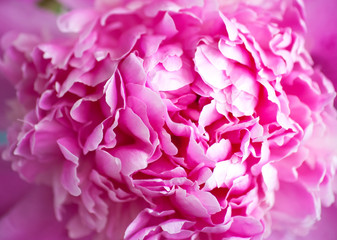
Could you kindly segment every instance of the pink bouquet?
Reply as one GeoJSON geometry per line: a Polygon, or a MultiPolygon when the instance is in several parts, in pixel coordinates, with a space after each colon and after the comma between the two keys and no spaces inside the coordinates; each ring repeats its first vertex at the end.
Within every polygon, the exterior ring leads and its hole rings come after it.
{"type": "MultiPolygon", "coordinates": [[[[334,183],[337,164],[337,112],[333,106],[336,93],[333,85],[315,65],[306,48],[306,28],[302,2],[298,0],[239,0],[235,1],[197,0],[139,0],[109,1],[98,0],[94,1],[61,1],[72,10],[61,15],[57,20],[58,29],[47,29],[48,37],[38,31],[12,31],[2,36],[3,57],[0,63],[1,72],[16,88],[16,100],[11,102],[12,109],[9,114],[14,119],[8,131],[8,145],[2,155],[26,181],[42,185],[31,192],[26,201],[10,215],[13,219],[20,218],[20,210],[41,204],[47,209],[40,215],[49,221],[55,239],[135,240],[150,239],[236,240],[241,239],[291,239],[305,235],[320,218],[322,205],[328,207],[334,203],[334,183]]],[[[13,231],[6,231],[0,220],[0,239],[23,239],[13,231]]],[[[30,238],[52,239],[47,236],[30,233],[30,238]]],[[[37,230],[42,224],[38,221],[34,226],[37,230]]]]}

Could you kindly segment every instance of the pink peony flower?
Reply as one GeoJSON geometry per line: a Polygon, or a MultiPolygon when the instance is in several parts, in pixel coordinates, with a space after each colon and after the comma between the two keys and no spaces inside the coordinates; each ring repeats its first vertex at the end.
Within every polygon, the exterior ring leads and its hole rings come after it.
{"type": "Polygon", "coordinates": [[[303,7],[301,1],[239,1],[233,2],[209,0],[187,1],[182,0],[140,1],[101,1],[90,8],[79,8],[62,15],[58,20],[58,27],[64,34],[63,38],[47,41],[37,35],[23,34],[10,34],[3,38],[4,55],[0,68],[16,88],[20,120],[14,123],[8,132],[9,145],[2,157],[12,162],[12,167],[27,181],[51,186],[53,193],[53,205],[57,220],[66,224],[69,238],[118,239],[262,239],[274,234],[304,235],[321,216],[321,205],[329,206],[334,202],[333,181],[337,165],[336,138],[337,129],[336,111],[333,107],[335,91],[330,81],[316,68],[304,46],[304,32],[303,7]]]}

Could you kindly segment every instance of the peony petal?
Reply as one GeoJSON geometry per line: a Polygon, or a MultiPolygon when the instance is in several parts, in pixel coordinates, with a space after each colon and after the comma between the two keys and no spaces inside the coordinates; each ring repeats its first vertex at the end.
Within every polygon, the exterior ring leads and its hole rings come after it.
{"type": "Polygon", "coordinates": [[[262,233],[264,229],[262,223],[256,220],[255,218],[249,217],[235,216],[234,218],[233,216],[233,221],[229,230],[241,237],[254,236],[262,233]]]}
{"type": "Polygon", "coordinates": [[[95,159],[97,167],[101,172],[110,177],[114,179],[119,180],[121,179],[121,177],[120,173],[122,168],[120,159],[117,158],[112,156],[112,155],[107,152],[103,150],[97,150],[95,153],[95,159]]]}
{"type": "Polygon", "coordinates": [[[63,165],[63,168],[61,178],[61,182],[63,186],[70,194],[74,196],[78,196],[81,194],[81,190],[79,187],[80,180],[77,175],[77,170],[78,164],[75,164],[69,161],[65,161],[63,165]]]}

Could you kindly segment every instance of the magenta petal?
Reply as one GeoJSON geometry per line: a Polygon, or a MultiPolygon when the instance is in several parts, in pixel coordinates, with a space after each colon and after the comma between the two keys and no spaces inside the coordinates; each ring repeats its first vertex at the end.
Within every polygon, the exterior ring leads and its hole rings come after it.
{"type": "Polygon", "coordinates": [[[172,234],[179,233],[182,229],[183,226],[185,222],[184,220],[172,220],[174,219],[170,220],[161,224],[161,228],[164,229],[162,230],[170,234],[172,234]]]}
{"type": "Polygon", "coordinates": [[[227,43],[222,39],[220,39],[219,44],[219,49],[223,55],[227,58],[234,60],[242,64],[249,66],[251,65],[250,61],[250,57],[248,54],[248,52],[243,49],[243,46],[239,45],[234,46],[230,45],[227,43]]]}
{"type": "Polygon", "coordinates": [[[58,25],[61,31],[66,32],[79,32],[89,25],[89,23],[95,22],[97,18],[97,13],[94,11],[90,9],[79,9],[63,15],[58,19],[58,25]]]}
{"type": "Polygon", "coordinates": [[[163,35],[166,36],[171,37],[175,35],[178,31],[175,26],[175,24],[171,16],[167,13],[165,13],[162,19],[156,26],[156,28],[155,28],[158,33],[163,35]]]}
{"type": "Polygon", "coordinates": [[[226,75],[223,69],[225,69],[228,64],[226,60],[221,53],[211,48],[204,45],[202,45],[197,48],[195,59],[196,70],[197,70],[207,85],[218,89],[222,89],[231,84],[227,79],[226,75]],[[217,68],[217,66],[221,66],[221,69],[217,68]]]}
{"type": "Polygon", "coordinates": [[[79,196],[81,194],[81,190],[79,187],[80,180],[77,175],[77,169],[78,165],[68,161],[65,161],[63,165],[63,168],[61,178],[61,182],[66,190],[69,191],[70,194],[75,196],[79,196]]]}
{"type": "Polygon", "coordinates": [[[127,176],[139,170],[143,169],[147,166],[147,162],[148,156],[144,151],[130,147],[126,147],[122,148],[117,149],[119,150],[114,151],[114,155],[118,158],[120,159],[122,165],[121,172],[123,174],[127,176]]]}
{"type": "Polygon", "coordinates": [[[80,149],[76,142],[77,141],[70,137],[67,137],[59,139],[57,141],[58,146],[59,146],[62,153],[66,159],[75,163],[78,163],[80,153],[80,149]]]}
{"type": "Polygon", "coordinates": [[[208,192],[200,191],[196,191],[194,194],[200,201],[206,209],[209,214],[214,214],[220,211],[221,209],[218,201],[215,196],[208,192]]]}
{"type": "Polygon", "coordinates": [[[126,108],[125,110],[121,112],[120,120],[121,124],[122,125],[128,129],[134,136],[147,143],[150,143],[149,138],[150,138],[150,134],[149,130],[140,118],[140,117],[135,114],[130,108],[126,108]]]}
{"type": "Polygon", "coordinates": [[[97,125],[90,134],[87,138],[85,144],[83,148],[83,151],[85,154],[96,149],[97,149],[97,147],[101,142],[103,139],[103,130],[104,126],[102,122],[101,124],[97,125]]]}
{"type": "Polygon", "coordinates": [[[186,193],[186,191],[182,189],[177,189],[174,198],[174,202],[177,208],[179,208],[183,213],[196,217],[208,218],[209,214],[207,210],[202,204],[201,200],[200,200],[195,196],[191,194],[186,193]]]}
{"type": "Polygon", "coordinates": [[[249,217],[235,216],[237,217],[233,217],[233,221],[231,225],[230,230],[235,233],[242,237],[252,236],[260,234],[262,234],[262,233],[264,229],[262,223],[258,221],[254,218],[249,217]]]}
{"type": "Polygon", "coordinates": [[[105,175],[109,176],[115,179],[120,180],[121,176],[120,174],[121,168],[121,162],[119,158],[114,157],[110,154],[105,151],[101,150],[97,150],[96,153],[96,162],[98,169],[102,171],[105,175]]]}
{"type": "Polygon", "coordinates": [[[219,143],[215,143],[207,149],[206,155],[208,158],[213,160],[217,162],[221,160],[227,159],[226,158],[228,154],[231,150],[231,144],[229,140],[221,139],[219,143]]]}
{"type": "Polygon", "coordinates": [[[124,80],[129,83],[133,83],[137,84],[142,85],[145,83],[146,77],[142,63],[141,59],[137,57],[134,53],[131,53],[123,62],[120,67],[121,72],[124,80]]]}
{"type": "Polygon", "coordinates": [[[140,25],[127,30],[127,31],[120,36],[118,43],[118,48],[113,47],[111,53],[110,51],[110,56],[112,60],[118,60],[126,56],[131,50],[136,43],[140,36],[146,32],[145,27],[140,25]]]}
{"type": "Polygon", "coordinates": [[[40,43],[39,48],[43,53],[43,57],[46,59],[51,59],[52,63],[56,65],[61,68],[64,68],[67,63],[69,60],[72,53],[72,49],[68,47],[60,45],[52,44],[41,44],[40,43]]]}

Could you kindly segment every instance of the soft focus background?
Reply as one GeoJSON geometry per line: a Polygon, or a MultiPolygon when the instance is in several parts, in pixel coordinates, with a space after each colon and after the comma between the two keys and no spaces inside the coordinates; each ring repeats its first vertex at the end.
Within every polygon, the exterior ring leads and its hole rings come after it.
{"type": "MultiPolygon", "coordinates": [[[[19,178],[18,174],[11,170],[10,163],[0,160],[0,239],[7,240],[20,240],[18,239],[37,240],[47,239],[54,240],[67,240],[66,230],[62,224],[57,222],[54,216],[51,190],[45,187],[30,185],[19,178]]],[[[4,36],[5,33],[22,32],[42,34],[47,40],[58,32],[56,24],[56,15],[49,11],[37,7],[37,0],[11,1],[1,0],[0,3],[0,36],[4,36]]],[[[9,123],[11,117],[6,113],[8,109],[11,99],[15,98],[15,91],[0,73],[0,151],[2,151],[6,141],[6,127],[9,123]]],[[[2,54],[3,41],[1,45],[0,53],[2,54]]]]}
{"type": "MultiPolygon", "coordinates": [[[[337,89],[337,28],[336,24],[337,20],[337,13],[336,15],[337,4],[337,0],[305,0],[306,7],[308,35],[307,36],[307,47],[310,51],[316,66],[320,68],[327,77],[331,79],[336,89],[337,89]]],[[[323,239],[332,240],[337,239],[337,229],[335,225],[337,218],[337,205],[335,201],[335,204],[329,208],[322,208],[322,220],[316,224],[308,236],[300,239],[307,240],[323,239]]],[[[337,107],[337,101],[335,98],[335,107],[337,107]]]]}
{"type": "MultiPolygon", "coordinates": [[[[336,24],[337,18],[336,12],[337,6],[337,0],[305,0],[307,16],[307,26],[308,30],[307,39],[307,47],[310,51],[314,61],[317,66],[325,73],[327,77],[331,79],[334,85],[337,89],[337,28],[336,24]]],[[[335,108],[337,103],[335,99],[335,108]]]]}
{"type": "MultiPolygon", "coordinates": [[[[52,192],[48,188],[41,186],[31,186],[20,179],[17,174],[11,170],[9,163],[0,160],[0,240],[45,240],[47,235],[49,240],[67,240],[66,230],[62,224],[56,221],[53,211],[52,192]],[[4,232],[6,232],[6,238],[4,238],[4,232]]],[[[307,22],[308,26],[307,47],[312,54],[313,59],[315,63],[333,82],[337,88],[337,13],[336,15],[337,4],[337,0],[304,0],[307,7],[307,22]]],[[[39,33],[47,39],[58,34],[55,22],[56,16],[54,12],[47,10],[36,9],[38,1],[32,0],[0,0],[0,36],[9,31],[18,31],[39,33]],[[43,23],[39,19],[44,19],[43,23]]],[[[337,228],[335,227],[337,219],[337,204],[328,208],[323,209],[322,214],[322,221],[316,224],[308,236],[301,238],[280,234],[277,238],[284,240],[310,240],[319,239],[332,240],[337,239],[337,228]]],[[[5,130],[9,120],[6,112],[9,102],[8,100],[15,97],[15,93],[7,81],[0,74],[0,151],[6,142],[5,130]]],[[[72,1],[63,0],[61,1],[67,8],[84,7],[91,3],[91,1],[80,0],[72,1]]],[[[61,10],[59,5],[53,5],[52,7],[56,12],[61,10]]],[[[335,107],[337,102],[335,99],[335,107]]]]}

